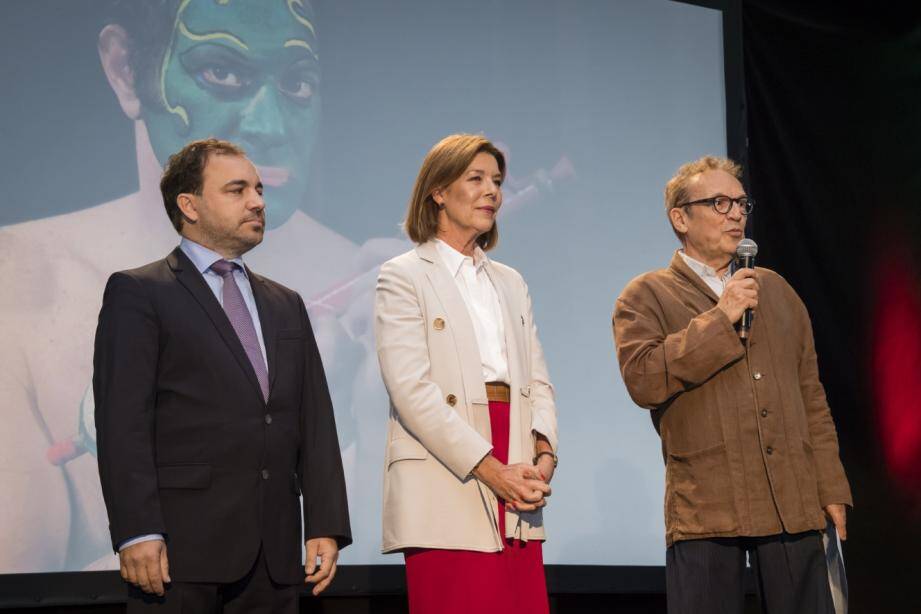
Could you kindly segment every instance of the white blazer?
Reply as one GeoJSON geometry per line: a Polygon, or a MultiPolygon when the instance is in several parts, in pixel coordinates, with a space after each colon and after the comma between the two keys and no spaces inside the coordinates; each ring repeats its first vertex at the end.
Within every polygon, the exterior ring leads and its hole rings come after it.
{"type": "MultiPolygon", "coordinates": [[[[383,553],[414,547],[495,551],[503,549],[496,521],[498,502],[492,491],[469,473],[492,448],[488,403],[480,356],[471,319],[455,283],[431,241],[384,263],[377,281],[375,309],[375,336],[383,379],[391,401],[384,474],[383,509],[383,553]]],[[[533,318],[529,293],[522,276],[514,269],[490,260],[485,268],[498,294],[504,322],[511,390],[509,463],[531,462],[535,453],[534,430],[546,436],[555,452],[558,442],[554,396],[533,318]]],[[[524,540],[545,538],[541,511],[522,513],[506,511],[506,537],[524,540]]]]}

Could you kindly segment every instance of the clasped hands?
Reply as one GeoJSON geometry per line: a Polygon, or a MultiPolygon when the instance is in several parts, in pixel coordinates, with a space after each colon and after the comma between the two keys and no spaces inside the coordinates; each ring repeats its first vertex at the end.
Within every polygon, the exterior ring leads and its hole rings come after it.
{"type": "MultiPolygon", "coordinates": [[[[119,552],[120,573],[123,580],[140,588],[143,592],[163,597],[165,593],[165,586],[171,582],[166,544],[162,539],[138,542],[119,552]]],[[[311,592],[316,596],[323,592],[333,580],[336,572],[339,549],[335,538],[319,537],[306,540],[305,583],[315,584],[311,592]]]]}
{"type": "MultiPolygon", "coordinates": [[[[497,496],[505,501],[507,506],[519,512],[534,511],[545,506],[552,491],[549,484],[555,470],[553,459],[547,455],[539,456],[536,464],[521,463],[509,465],[504,464],[489,453],[473,470],[473,475],[488,486],[497,496]]],[[[537,453],[552,450],[544,438],[538,437],[537,453]]]]}

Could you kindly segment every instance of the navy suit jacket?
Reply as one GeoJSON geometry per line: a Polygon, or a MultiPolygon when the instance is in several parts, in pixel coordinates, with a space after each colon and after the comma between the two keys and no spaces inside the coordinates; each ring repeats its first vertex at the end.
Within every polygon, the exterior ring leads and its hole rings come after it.
{"type": "Polygon", "coordinates": [[[107,282],[95,339],[94,386],[99,469],[113,546],[138,535],[162,532],[166,537],[172,580],[186,582],[233,582],[248,573],[262,547],[272,580],[281,583],[303,583],[302,538],[334,537],[343,548],[351,539],[344,479],[332,405],[318,349],[303,301],[297,293],[248,270],[265,341],[270,388],[268,401],[264,401],[256,375],[230,322],[210,288],[187,256],[178,247],[167,258],[136,269],[113,274],[107,282]]]}

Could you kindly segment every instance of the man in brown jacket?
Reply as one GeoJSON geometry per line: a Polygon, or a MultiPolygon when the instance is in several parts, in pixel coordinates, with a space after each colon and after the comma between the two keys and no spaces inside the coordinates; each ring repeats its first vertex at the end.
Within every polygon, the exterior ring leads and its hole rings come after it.
{"type": "Polygon", "coordinates": [[[613,318],[615,342],[623,379],[634,402],[652,411],[653,422],[661,437],[666,469],[665,517],[667,550],[666,565],[669,613],[742,613],[744,598],[743,582],[747,553],[754,569],[764,612],[833,613],[821,533],[828,517],[844,540],[846,507],[852,504],[849,485],[838,455],[837,435],[819,376],[810,319],[803,302],[781,276],[765,268],[741,269],[731,276],[729,268],[753,205],[740,183],[741,167],[727,159],[706,157],[682,166],[664,189],[668,217],[682,244],[666,269],[645,273],[630,282],[617,300],[613,318]],[[747,342],[741,341],[736,327],[748,307],[756,313],[747,342]]]}

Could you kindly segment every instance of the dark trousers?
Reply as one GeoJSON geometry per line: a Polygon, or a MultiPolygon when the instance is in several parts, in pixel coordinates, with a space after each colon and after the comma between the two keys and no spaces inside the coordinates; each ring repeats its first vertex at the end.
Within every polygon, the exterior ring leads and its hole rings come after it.
{"type": "Polygon", "coordinates": [[[748,552],[763,614],[834,614],[823,543],[819,531],[795,534],[782,534],[765,537],[718,538],[680,541],[673,544],[666,552],[666,578],[668,614],[742,614],[744,608],[746,557],[748,552]]]}
{"type": "Polygon", "coordinates": [[[130,585],[127,610],[128,614],[155,612],[159,614],[297,614],[299,594],[303,585],[279,585],[270,579],[262,550],[250,572],[240,580],[227,584],[174,582],[168,585],[164,598],[146,594],[130,585]]]}

